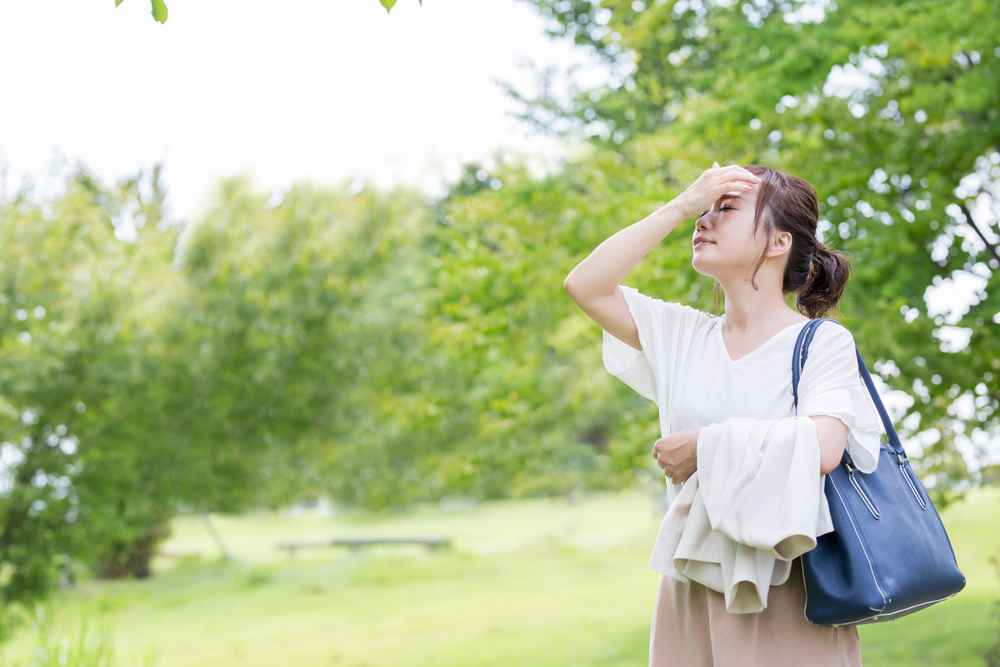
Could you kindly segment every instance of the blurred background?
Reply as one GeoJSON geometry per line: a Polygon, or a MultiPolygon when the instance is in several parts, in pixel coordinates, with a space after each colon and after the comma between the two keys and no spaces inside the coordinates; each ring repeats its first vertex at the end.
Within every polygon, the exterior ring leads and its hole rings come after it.
{"type": "MultiPolygon", "coordinates": [[[[920,477],[940,511],[969,584],[957,597],[895,622],[860,626],[865,665],[1000,665],[1000,441],[997,410],[1000,367],[1000,12],[993,0],[921,1],[386,0],[243,2],[232,0],[41,0],[0,5],[3,81],[0,132],[0,665],[602,666],[644,665],[658,577],[646,564],[663,511],[664,479],[648,451],[659,435],[655,407],[606,373],[600,359],[600,329],[565,296],[561,281],[599,242],[673,198],[711,164],[765,164],[808,179],[821,195],[821,238],[852,258],[852,278],[834,316],[852,330],[920,477]]],[[[711,282],[690,268],[689,228],[665,239],[629,277],[642,291],[718,313],[711,282]]]]}

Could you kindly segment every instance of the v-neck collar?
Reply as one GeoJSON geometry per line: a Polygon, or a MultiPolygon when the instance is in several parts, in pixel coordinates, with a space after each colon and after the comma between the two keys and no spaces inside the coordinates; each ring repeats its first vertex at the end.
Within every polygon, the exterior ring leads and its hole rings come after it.
{"type": "Polygon", "coordinates": [[[751,357],[756,355],[762,350],[768,347],[777,339],[787,332],[799,327],[803,326],[811,320],[807,319],[789,325],[781,329],[756,347],[743,355],[737,359],[732,358],[726,346],[722,330],[722,326],[725,319],[725,315],[720,315],[715,328],[718,342],[726,361],[730,364],[738,364],[751,357]]]}

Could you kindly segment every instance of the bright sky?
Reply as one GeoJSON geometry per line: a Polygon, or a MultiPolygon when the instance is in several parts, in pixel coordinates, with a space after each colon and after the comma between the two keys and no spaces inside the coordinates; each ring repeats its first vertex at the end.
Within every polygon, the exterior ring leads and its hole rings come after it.
{"type": "Polygon", "coordinates": [[[541,17],[525,2],[449,0],[401,0],[389,15],[376,0],[322,1],[169,0],[170,19],[161,26],[150,17],[149,0],[128,0],[116,9],[112,0],[50,0],[0,4],[0,58],[4,64],[4,103],[0,107],[0,162],[7,163],[13,182],[27,175],[43,181],[57,157],[84,161],[108,180],[162,160],[174,215],[189,218],[217,177],[250,170],[262,188],[280,190],[299,178],[331,183],[341,178],[366,177],[382,185],[402,180],[432,192],[458,173],[460,161],[486,157],[500,145],[545,159],[562,153],[562,143],[531,134],[508,113],[516,108],[494,81],[495,76],[530,88],[533,78],[519,63],[528,58],[540,65],[556,63],[563,67],[584,58],[570,46],[544,37],[541,17]]]}

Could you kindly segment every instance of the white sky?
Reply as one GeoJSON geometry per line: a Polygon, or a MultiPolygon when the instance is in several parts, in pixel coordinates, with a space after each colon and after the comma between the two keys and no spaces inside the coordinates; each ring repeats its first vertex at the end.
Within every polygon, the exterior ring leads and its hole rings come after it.
{"type": "Polygon", "coordinates": [[[507,113],[515,108],[492,77],[530,84],[534,78],[518,64],[524,59],[566,65],[584,58],[571,47],[545,38],[540,16],[524,2],[449,0],[401,0],[388,15],[377,0],[323,1],[169,0],[170,19],[163,26],[151,19],[148,0],[128,0],[116,9],[112,0],[37,0],[0,3],[0,58],[4,64],[0,128],[0,158],[17,182],[26,175],[44,181],[56,157],[84,161],[108,180],[162,160],[174,216],[189,218],[218,177],[251,170],[262,188],[280,190],[299,178],[328,183],[342,178],[367,177],[382,185],[403,181],[434,192],[446,177],[455,177],[462,159],[486,158],[499,145],[546,157],[561,154],[560,142],[533,136],[507,113]]]}

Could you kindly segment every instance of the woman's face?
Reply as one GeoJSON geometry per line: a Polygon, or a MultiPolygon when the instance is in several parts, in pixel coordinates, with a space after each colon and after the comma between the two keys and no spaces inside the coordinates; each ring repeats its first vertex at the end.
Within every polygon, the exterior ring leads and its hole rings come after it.
{"type": "Polygon", "coordinates": [[[728,193],[721,196],[707,212],[697,218],[692,238],[693,244],[692,266],[697,272],[722,280],[735,277],[749,278],[764,249],[766,238],[765,227],[761,224],[756,238],[753,231],[753,218],[759,189],[759,185],[741,193],[728,193]],[[702,238],[707,239],[708,243],[694,243],[702,238]]]}

